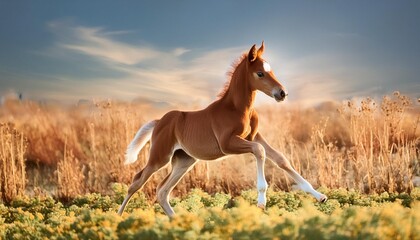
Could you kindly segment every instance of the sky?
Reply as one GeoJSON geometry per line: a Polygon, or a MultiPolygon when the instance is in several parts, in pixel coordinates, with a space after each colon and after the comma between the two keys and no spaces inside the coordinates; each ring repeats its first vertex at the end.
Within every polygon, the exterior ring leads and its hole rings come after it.
{"type": "MultiPolygon", "coordinates": [[[[304,104],[317,104],[324,101],[348,99],[367,96],[379,97],[397,90],[411,97],[420,97],[420,1],[235,1],[231,0],[217,1],[43,1],[10,1],[0,0],[0,94],[20,93],[27,99],[76,102],[80,99],[115,99],[127,101],[137,100],[168,103],[179,106],[186,105],[205,106],[214,100],[228,78],[226,74],[231,68],[232,63],[255,44],[260,45],[263,39],[265,43],[265,58],[280,81],[286,88],[289,94],[287,102],[298,102],[304,104]]],[[[275,102],[269,97],[261,94],[257,97],[259,102],[275,102]]]]}

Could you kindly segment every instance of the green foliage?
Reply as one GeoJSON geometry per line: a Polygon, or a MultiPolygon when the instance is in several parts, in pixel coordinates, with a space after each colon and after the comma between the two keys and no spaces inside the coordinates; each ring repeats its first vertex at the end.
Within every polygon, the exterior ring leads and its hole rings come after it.
{"type": "Polygon", "coordinates": [[[34,218],[43,221],[44,219],[48,219],[50,215],[58,211],[64,206],[60,202],[56,202],[53,198],[49,197],[43,198],[31,198],[27,196],[23,196],[25,197],[18,198],[11,202],[8,213],[4,214],[0,212],[5,219],[5,222],[9,223],[17,221],[24,222],[26,218],[29,222],[34,218]]]}
{"type": "MultiPolygon", "coordinates": [[[[183,197],[174,199],[172,203],[178,214],[171,219],[161,213],[160,207],[153,208],[140,193],[129,204],[129,210],[120,217],[116,213],[121,200],[118,192],[111,196],[102,196],[98,194],[90,194],[78,197],[68,205],[64,205],[50,198],[23,198],[13,201],[7,206],[0,204],[0,239],[7,239],[271,239],[275,238],[280,239],[415,239],[420,231],[420,189],[415,189],[409,194],[400,194],[388,193],[365,195],[355,191],[340,189],[320,189],[331,198],[325,203],[319,203],[311,196],[302,192],[276,192],[269,190],[267,194],[267,206],[265,210],[256,207],[255,201],[257,194],[254,190],[243,191],[241,195],[233,199],[230,195],[222,193],[211,195],[199,189],[195,189],[183,197]]],[[[124,186],[115,186],[116,191],[124,186]]]]}
{"type": "Polygon", "coordinates": [[[190,212],[198,212],[201,208],[213,207],[222,208],[226,206],[231,198],[229,194],[220,193],[216,193],[213,197],[208,194],[200,189],[193,189],[185,198],[179,199],[175,198],[171,203],[174,207],[178,209],[180,208],[185,209],[190,212]]]}
{"type": "MultiPolygon", "coordinates": [[[[132,212],[133,210],[140,209],[147,209],[151,208],[151,206],[148,199],[144,193],[140,191],[138,191],[138,192],[134,194],[130,200],[130,205],[129,203],[125,210],[127,212],[132,212]]],[[[112,183],[111,187],[113,191],[113,195],[111,197],[112,203],[114,204],[113,208],[118,209],[120,204],[122,203],[127,193],[128,188],[127,185],[126,185],[119,183],[112,183]]]]}
{"type": "Polygon", "coordinates": [[[387,202],[393,202],[397,201],[402,203],[402,205],[406,207],[410,207],[412,203],[420,200],[420,188],[414,188],[411,194],[405,193],[390,193],[384,192],[380,194],[376,194],[366,195],[354,190],[347,190],[340,188],[339,189],[327,190],[322,191],[331,199],[334,199],[338,201],[341,207],[350,205],[363,206],[375,206],[375,205],[387,202]]]}
{"type": "Polygon", "coordinates": [[[104,212],[100,209],[96,209],[91,211],[86,210],[72,222],[67,230],[63,235],[66,239],[75,239],[74,237],[81,239],[116,239],[117,237],[116,231],[118,222],[122,219],[114,212],[104,212]]]}
{"type": "Polygon", "coordinates": [[[101,196],[100,194],[94,193],[90,193],[92,194],[87,194],[83,196],[79,196],[75,198],[72,202],[72,204],[81,207],[85,206],[90,208],[93,209],[100,209],[104,211],[112,210],[113,209],[117,209],[119,205],[112,200],[109,196],[101,196]]]}

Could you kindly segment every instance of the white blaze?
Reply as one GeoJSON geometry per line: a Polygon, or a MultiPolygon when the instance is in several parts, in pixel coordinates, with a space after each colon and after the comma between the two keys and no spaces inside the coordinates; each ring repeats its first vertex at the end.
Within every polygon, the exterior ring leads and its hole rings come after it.
{"type": "Polygon", "coordinates": [[[271,66],[266,62],[264,62],[263,65],[263,67],[266,72],[270,72],[271,70],[271,66]]]}

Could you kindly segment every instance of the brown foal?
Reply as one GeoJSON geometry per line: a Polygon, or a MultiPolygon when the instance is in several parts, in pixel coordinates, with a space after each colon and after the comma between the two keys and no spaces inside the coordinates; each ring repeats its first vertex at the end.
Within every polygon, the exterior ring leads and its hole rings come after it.
{"type": "Polygon", "coordinates": [[[126,164],[135,162],[139,152],[150,139],[151,143],[149,160],[144,168],[136,174],[125,198],[118,212],[121,216],[132,195],[142,187],[154,173],[168,164],[172,163],[172,170],[158,187],[157,194],[157,200],[167,215],[172,217],[175,213],[169,203],[169,194],[184,175],[200,160],[214,160],[229,155],[251,153],[255,156],[257,165],[257,176],[258,206],[264,209],[266,202],[266,191],[268,186],[264,174],[264,165],[266,157],[271,160],[278,166],[287,172],[290,177],[296,182],[298,188],[313,195],[318,201],[323,202],[327,200],[326,196],[316,191],[292,166],[282,153],[272,148],[258,131],[258,116],[254,106],[255,95],[258,89],[278,101],[283,101],[287,95],[285,89],[275,76],[270,66],[262,57],[264,50],[264,42],[258,50],[254,44],[248,53],[242,56],[231,74],[231,80],[218,99],[202,110],[189,112],[173,111],[166,113],[161,119],[151,121],[142,126],[128,147],[126,154],[126,164]]]}

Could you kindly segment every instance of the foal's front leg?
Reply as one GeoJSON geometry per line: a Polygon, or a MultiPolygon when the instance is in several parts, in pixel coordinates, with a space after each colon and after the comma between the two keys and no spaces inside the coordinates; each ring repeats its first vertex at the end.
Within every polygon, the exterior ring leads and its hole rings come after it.
{"type": "Polygon", "coordinates": [[[277,151],[270,146],[262,136],[259,132],[257,134],[254,141],[260,143],[265,149],[268,158],[288,173],[289,176],[293,178],[297,185],[299,189],[311,194],[320,202],[324,202],[327,201],[327,197],[323,194],[316,191],[310,183],[306,180],[294,169],[290,163],[283,154],[277,151]]]}
{"type": "Polygon", "coordinates": [[[224,154],[236,154],[251,153],[255,156],[257,165],[257,182],[258,198],[258,202],[257,206],[261,208],[265,208],[266,202],[266,194],[268,186],[265,177],[264,171],[264,167],[266,155],[264,147],[259,143],[246,140],[238,136],[234,136],[226,140],[221,142],[221,149],[224,154]]]}
{"type": "Polygon", "coordinates": [[[257,157],[256,161],[257,165],[257,185],[258,197],[258,201],[257,206],[260,208],[264,209],[266,205],[267,200],[266,195],[268,184],[265,177],[264,168],[265,162],[265,158],[259,159],[257,157]]]}

